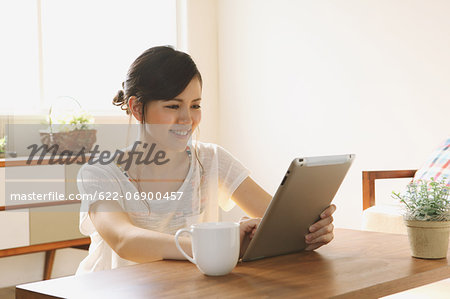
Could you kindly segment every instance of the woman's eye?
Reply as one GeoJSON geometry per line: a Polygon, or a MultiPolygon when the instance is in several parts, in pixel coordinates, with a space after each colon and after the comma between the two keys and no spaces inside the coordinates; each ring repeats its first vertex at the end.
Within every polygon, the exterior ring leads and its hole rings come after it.
{"type": "MultiPolygon", "coordinates": [[[[174,109],[179,109],[180,107],[180,105],[169,105],[164,107],[167,107],[165,108],[174,109]]],[[[199,109],[201,108],[200,105],[192,105],[192,108],[195,109],[199,109]]]]}

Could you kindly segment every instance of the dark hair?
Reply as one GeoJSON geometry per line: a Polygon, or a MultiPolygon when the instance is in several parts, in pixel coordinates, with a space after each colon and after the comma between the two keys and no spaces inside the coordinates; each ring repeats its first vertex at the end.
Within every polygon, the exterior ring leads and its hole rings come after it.
{"type": "Polygon", "coordinates": [[[142,123],[145,123],[145,107],[147,103],[157,100],[171,99],[180,94],[194,77],[198,77],[201,84],[202,82],[201,75],[190,55],[174,49],[170,46],[157,46],[149,49],[144,52],[133,62],[128,71],[126,80],[122,84],[123,90],[119,90],[113,101],[114,105],[119,106],[129,114],[130,112],[128,105],[128,101],[131,96],[135,96],[140,104],[142,102],[142,123]]]}
{"type": "MultiPolygon", "coordinates": [[[[145,125],[145,109],[147,104],[152,101],[160,100],[173,99],[183,91],[194,77],[197,77],[202,85],[202,78],[200,73],[190,55],[174,49],[170,46],[157,46],[146,50],[133,62],[128,71],[126,79],[122,84],[123,90],[119,90],[113,100],[114,105],[119,106],[129,114],[131,113],[128,103],[130,97],[135,96],[138,102],[142,104],[142,125],[145,125]]],[[[204,171],[203,166],[198,156],[197,145],[194,149],[195,156],[200,166],[202,177],[204,171]]],[[[145,201],[147,206],[150,211],[147,201],[145,201]]],[[[140,188],[138,183],[138,190],[140,188]]]]}

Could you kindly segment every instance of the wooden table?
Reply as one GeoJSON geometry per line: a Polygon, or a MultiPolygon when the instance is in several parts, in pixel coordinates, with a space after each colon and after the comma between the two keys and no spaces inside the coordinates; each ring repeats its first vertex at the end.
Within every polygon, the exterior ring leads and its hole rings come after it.
{"type": "Polygon", "coordinates": [[[304,252],[259,260],[251,262],[240,263],[230,275],[219,277],[210,277],[202,275],[193,264],[185,261],[162,261],[125,267],[113,270],[98,272],[76,277],[68,277],[16,286],[16,298],[51,298],[55,297],[74,298],[148,298],[171,297],[195,298],[210,297],[216,298],[231,297],[271,297],[278,296],[304,298],[330,297],[347,298],[374,298],[399,292],[450,277],[450,265],[448,259],[432,260],[411,258],[407,236],[341,229],[336,229],[334,241],[329,245],[323,247],[314,252],[304,252]]]}

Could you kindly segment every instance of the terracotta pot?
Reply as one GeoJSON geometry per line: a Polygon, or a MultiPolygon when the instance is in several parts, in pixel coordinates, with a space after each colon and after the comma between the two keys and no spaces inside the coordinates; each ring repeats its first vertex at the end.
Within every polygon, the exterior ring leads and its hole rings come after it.
{"type": "Polygon", "coordinates": [[[435,259],[446,258],[448,249],[450,226],[450,221],[418,221],[404,220],[407,228],[410,245],[413,257],[428,259],[435,259]]]}

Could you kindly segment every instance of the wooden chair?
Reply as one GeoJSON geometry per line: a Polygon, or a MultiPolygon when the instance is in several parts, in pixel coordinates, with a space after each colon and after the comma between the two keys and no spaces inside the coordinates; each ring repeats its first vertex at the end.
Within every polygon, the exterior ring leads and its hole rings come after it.
{"type": "Polygon", "coordinates": [[[363,207],[363,221],[362,228],[365,230],[375,231],[387,233],[395,233],[404,234],[406,233],[406,229],[403,224],[402,216],[398,206],[392,205],[376,205],[375,194],[375,180],[387,179],[410,178],[413,178],[417,170],[388,170],[386,171],[362,171],[363,207]]]}
{"type": "Polygon", "coordinates": [[[417,170],[389,170],[385,171],[363,171],[362,174],[363,201],[363,211],[375,205],[375,180],[382,179],[386,179],[405,178],[414,177],[417,170]]]}

